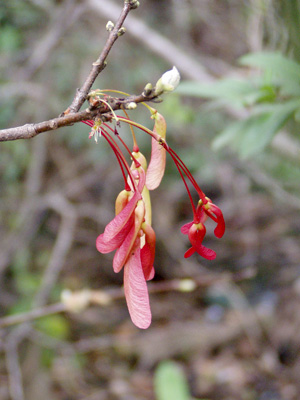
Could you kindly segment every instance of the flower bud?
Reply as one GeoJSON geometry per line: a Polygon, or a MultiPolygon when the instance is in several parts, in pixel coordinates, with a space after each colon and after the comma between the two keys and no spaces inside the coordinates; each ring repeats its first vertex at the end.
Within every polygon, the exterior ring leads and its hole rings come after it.
{"type": "Polygon", "coordinates": [[[84,290],[76,292],[71,292],[70,290],[66,289],[61,293],[61,300],[64,305],[69,312],[78,313],[84,311],[88,306],[90,302],[90,291],[88,290],[84,290]]]}
{"type": "Polygon", "coordinates": [[[114,24],[112,21],[108,21],[106,25],[106,30],[109,32],[111,32],[113,29],[115,25],[114,24]]]}
{"type": "Polygon", "coordinates": [[[178,290],[181,292],[190,292],[194,291],[197,287],[197,285],[195,281],[191,279],[180,279],[178,283],[178,290]]]}
{"type": "Polygon", "coordinates": [[[176,67],[174,65],[172,69],[164,73],[158,81],[157,81],[155,89],[155,95],[159,95],[165,92],[172,92],[178,85],[180,81],[180,75],[176,67]]]}
{"type": "Polygon", "coordinates": [[[128,110],[132,110],[136,108],[137,108],[137,104],[135,102],[131,102],[126,104],[125,103],[125,108],[128,110]]]}
{"type": "Polygon", "coordinates": [[[126,0],[125,2],[130,4],[131,8],[131,9],[135,9],[139,7],[140,4],[138,0],[126,0]]]}
{"type": "Polygon", "coordinates": [[[121,27],[118,31],[118,36],[122,36],[124,33],[125,35],[126,29],[125,27],[121,27]]]}
{"type": "Polygon", "coordinates": [[[144,89],[143,94],[145,96],[149,96],[151,94],[153,87],[151,83],[147,83],[144,89]]]}

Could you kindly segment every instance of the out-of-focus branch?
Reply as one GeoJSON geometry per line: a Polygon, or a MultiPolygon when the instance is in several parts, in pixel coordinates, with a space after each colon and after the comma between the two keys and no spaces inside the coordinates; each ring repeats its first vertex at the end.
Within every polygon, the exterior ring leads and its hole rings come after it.
{"type": "MultiPolygon", "coordinates": [[[[27,312],[22,313],[6,317],[0,318],[0,329],[3,328],[14,325],[29,322],[39,318],[62,312],[70,311],[77,312],[84,310],[89,304],[94,304],[104,306],[111,304],[113,301],[124,298],[124,292],[122,288],[117,288],[113,289],[109,289],[104,291],[100,290],[84,290],[76,292],[67,292],[62,297],[66,300],[47,306],[39,307],[27,312]]],[[[174,280],[158,283],[153,283],[149,285],[148,289],[150,293],[154,292],[163,292],[175,290],[182,291],[192,291],[198,286],[203,286],[205,287],[211,282],[212,278],[208,280],[204,278],[204,280],[198,281],[188,279],[184,280],[174,280]]]]}
{"type": "Polygon", "coordinates": [[[277,199],[285,204],[289,203],[289,207],[292,207],[296,209],[300,209],[300,199],[295,195],[289,192],[282,188],[280,184],[274,179],[270,176],[258,168],[255,164],[251,162],[243,163],[236,161],[236,163],[241,169],[245,169],[253,181],[267,189],[277,199]]]}
{"type": "Polygon", "coordinates": [[[277,134],[274,138],[271,144],[272,149],[278,153],[281,157],[285,157],[290,161],[295,162],[298,166],[300,163],[300,150],[299,141],[294,138],[296,137],[294,137],[287,132],[286,131],[282,131],[277,134]]]}
{"type": "Polygon", "coordinates": [[[3,317],[0,322],[0,328],[2,328],[14,325],[32,321],[39,318],[55,314],[65,311],[67,310],[64,304],[59,302],[59,303],[52,304],[47,306],[34,309],[30,311],[14,315],[3,317]]]}
{"type": "Polygon", "coordinates": [[[67,30],[76,22],[84,10],[84,6],[76,4],[75,0],[69,0],[50,13],[50,25],[46,34],[37,41],[35,46],[29,55],[26,65],[22,68],[18,77],[20,82],[26,81],[30,79],[47,61],[51,52],[58,44],[67,30]]]}
{"type": "Polygon", "coordinates": [[[6,360],[6,365],[8,373],[9,381],[9,389],[10,395],[12,400],[23,400],[25,399],[22,381],[22,375],[18,352],[18,347],[19,343],[23,340],[24,333],[27,329],[27,326],[21,325],[14,329],[14,331],[9,334],[5,342],[5,347],[4,345],[6,360]]]}
{"type": "MultiPolygon", "coordinates": [[[[39,307],[30,311],[18,314],[0,318],[0,329],[14,325],[29,322],[42,317],[62,312],[80,312],[90,305],[94,305],[107,306],[114,301],[125,298],[123,288],[119,287],[105,290],[89,290],[85,289],[81,291],[73,292],[66,291],[62,296],[63,301],[51,305],[39,307]]],[[[174,291],[183,292],[191,292],[198,288],[207,288],[214,284],[222,282],[236,282],[251,278],[255,275],[256,271],[251,269],[235,274],[224,273],[220,275],[208,274],[197,278],[189,279],[175,279],[167,281],[152,283],[147,284],[149,293],[158,293],[174,291]]]]}
{"type": "Polygon", "coordinates": [[[24,97],[32,98],[37,101],[42,101],[45,92],[41,85],[36,83],[21,81],[23,82],[19,82],[9,83],[1,85],[0,92],[0,99],[4,100],[17,97],[19,98],[24,97]]]}
{"type": "Polygon", "coordinates": [[[50,260],[45,271],[43,279],[38,293],[35,299],[35,305],[42,306],[46,304],[51,291],[57,280],[59,274],[63,266],[68,252],[72,244],[76,220],[76,213],[69,202],[63,197],[59,195],[53,195],[46,198],[47,204],[48,207],[53,209],[62,216],[61,222],[55,244],[53,248],[50,260]]]}

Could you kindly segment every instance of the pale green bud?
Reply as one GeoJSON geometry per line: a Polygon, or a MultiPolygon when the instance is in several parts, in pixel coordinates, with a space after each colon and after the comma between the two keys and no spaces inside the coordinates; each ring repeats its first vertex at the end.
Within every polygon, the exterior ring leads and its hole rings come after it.
{"type": "Polygon", "coordinates": [[[153,87],[151,83],[147,83],[144,89],[143,94],[145,96],[149,96],[151,94],[153,87]]]}
{"type": "Polygon", "coordinates": [[[106,30],[110,32],[112,31],[115,25],[114,24],[112,21],[108,21],[106,25],[106,30]]]}
{"type": "Polygon", "coordinates": [[[130,4],[131,8],[131,9],[135,9],[139,7],[140,4],[138,0],[126,0],[125,2],[130,4]]]}
{"type": "Polygon", "coordinates": [[[174,65],[172,69],[173,70],[166,71],[156,83],[155,92],[158,96],[159,95],[165,92],[171,92],[175,90],[178,85],[180,81],[180,75],[176,67],[174,65]]]}
{"type": "Polygon", "coordinates": [[[182,279],[181,281],[180,279],[178,286],[178,290],[182,292],[190,292],[195,290],[197,286],[196,282],[191,279],[182,279]]]}
{"type": "Polygon", "coordinates": [[[118,31],[118,36],[121,36],[125,34],[126,30],[126,28],[125,27],[121,27],[118,31]]]}

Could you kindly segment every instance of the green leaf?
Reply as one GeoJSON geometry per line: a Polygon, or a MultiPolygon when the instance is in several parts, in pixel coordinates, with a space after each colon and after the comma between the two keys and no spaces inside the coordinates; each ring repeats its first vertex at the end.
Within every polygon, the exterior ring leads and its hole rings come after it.
{"type": "Polygon", "coordinates": [[[0,52],[12,52],[16,50],[20,47],[21,43],[21,37],[18,31],[14,27],[10,26],[6,26],[1,29],[0,40],[0,52]]]}
{"type": "Polygon", "coordinates": [[[300,65],[296,62],[284,56],[278,52],[262,52],[258,53],[252,53],[244,56],[240,58],[239,63],[245,66],[250,66],[259,68],[266,72],[271,72],[273,76],[272,75],[271,79],[277,78],[282,85],[282,89],[283,93],[287,94],[296,95],[300,93],[300,65]]]}
{"type": "Polygon", "coordinates": [[[223,79],[213,83],[203,84],[199,82],[189,81],[182,82],[176,90],[177,93],[185,95],[203,98],[218,99],[222,99],[230,102],[237,106],[252,103],[255,98],[259,96],[259,90],[256,85],[251,82],[235,79],[223,79]]]}
{"type": "Polygon", "coordinates": [[[274,102],[277,95],[277,87],[271,83],[266,84],[261,78],[256,78],[251,80],[224,79],[208,84],[204,84],[197,82],[193,82],[187,81],[182,83],[178,89],[178,93],[181,94],[220,101],[222,105],[226,105],[230,102],[231,106],[240,107],[250,106],[260,102],[274,102]]]}
{"type": "Polygon", "coordinates": [[[191,398],[189,391],[188,384],[183,372],[179,366],[175,363],[171,361],[164,361],[160,363],[155,372],[154,381],[154,387],[157,400],[190,400],[191,398]]]}
{"type": "Polygon", "coordinates": [[[278,104],[266,107],[258,108],[259,112],[244,120],[233,123],[222,132],[213,142],[213,148],[216,150],[228,145],[234,148],[242,158],[247,158],[254,155],[264,149],[270,142],[274,136],[299,107],[299,100],[295,101],[291,101],[284,104],[278,104]]]}
{"type": "Polygon", "coordinates": [[[50,316],[44,317],[35,322],[36,328],[41,331],[50,336],[63,340],[67,339],[69,335],[69,325],[66,319],[61,315],[54,315],[50,316]]]}

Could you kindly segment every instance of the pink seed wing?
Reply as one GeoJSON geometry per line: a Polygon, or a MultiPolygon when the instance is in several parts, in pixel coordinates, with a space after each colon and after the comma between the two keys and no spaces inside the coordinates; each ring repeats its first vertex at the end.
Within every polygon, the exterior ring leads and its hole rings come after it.
{"type": "Polygon", "coordinates": [[[131,255],[126,262],[124,269],[124,285],[125,297],[132,322],[139,328],[146,329],[151,325],[151,313],[147,286],[142,268],[140,256],[139,242],[135,247],[131,255]]]}
{"type": "Polygon", "coordinates": [[[154,257],[153,250],[148,243],[145,243],[145,244],[141,250],[141,260],[143,272],[146,280],[150,280],[154,278],[155,272],[153,265],[154,257]]]}
{"type": "Polygon", "coordinates": [[[184,258],[188,258],[196,252],[196,249],[193,247],[189,248],[186,252],[185,251],[184,258]]]}
{"type": "Polygon", "coordinates": [[[222,221],[218,221],[218,224],[214,231],[215,236],[218,238],[222,238],[223,234],[224,236],[225,230],[225,224],[224,219],[222,223],[222,221]]]}
{"type": "Polygon", "coordinates": [[[136,240],[138,232],[138,229],[136,230],[134,225],[133,225],[125,239],[117,250],[114,256],[113,261],[113,269],[115,273],[118,273],[123,267],[132,250],[133,245],[135,240],[136,240]]]}
{"type": "Polygon", "coordinates": [[[164,175],[166,163],[166,151],[153,137],[151,141],[152,143],[151,158],[146,174],[146,185],[149,190],[154,190],[159,186],[164,175]]]}
{"type": "Polygon", "coordinates": [[[103,241],[107,243],[108,242],[114,238],[124,227],[132,215],[136,206],[138,200],[141,199],[141,195],[137,190],[137,193],[136,191],[131,199],[122,211],[107,225],[103,234],[103,241]]]}
{"type": "Polygon", "coordinates": [[[131,228],[128,233],[121,245],[116,252],[113,261],[113,268],[115,272],[119,272],[122,268],[130,254],[134,245],[138,234],[141,228],[145,213],[144,203],[140,202],[137,206],[134,215],[134,224],[132,224],[131,228]]]}
{"type": "Polygon", "coordinates": [[[190,227],[193,225],[193,220],[192,222],[185,224],[181,227],[181,233],[187,235],[189,232],[190,227]]]}
{"type": "Polygon", "coordinates": [[[121,231],[112,238],[109,242],[105,242],[104,239],[104,234],[99,235],[96,240],[96,247],[99,252],[104,254],[116,250],[122,243],[125,239],[129,232],[132,225],[133,227],[134,223],[134,215],[132,214],[126,223],[121,231]]]}
{"type": "Polygon", "coordinates": [[[145,243],[141,250],[141,261],[144,274],[146,280],[150,280],[153,279],[155,273],[153,265],[154,264],[155,254],[156,237],[155,232],[151,226],[151,225],[148,224],[143,222],[142,229],[145,235],[145,243]]]}
{"type": "MultiPolygon", "coordinates": [[[[219,207],[212,203],[210,205],[210,209],[215,216],[215,218],[213,218],[217,223],[217,225],[214,231],[214,233],[217,238],[221,238],[224,235],[225,231],[225,222],[222,211],[221,210],[219,207]]],[[[210,216],[211,216],[208,212],[207,214],[210,216]]]]}
{"type": "Polygon", "coordinates": [[[209,260],[214,260],[216,257],[216,252],[211,249],[208,248],[202,245],[196,249],[197,253],[206,259],[209,260]]]}
{"type": "MultiPolygon", "coordinates": [[[[165,171],[166,161],[166,150],[160,145],[158,141],[152,138],[152,146],[150,163],[149,164],[146,175],[146,185],[149,190],[154,190],[159,186],[162,179],[165,171]]],[[[166,122],[163,116],[158,112],[153,110],[153,117],[155,121],[153,132],[163,139],[167,138],[166,137],[166,128],[167,130],[166,122]]]]}

